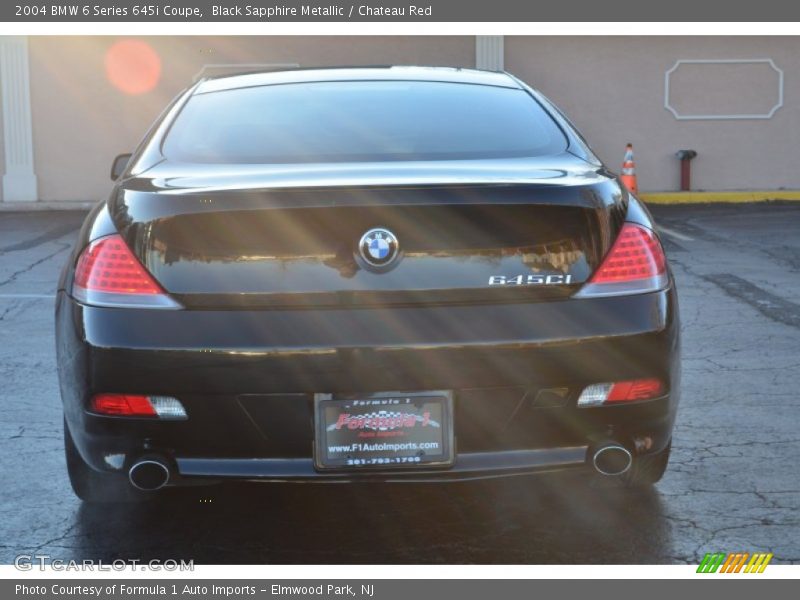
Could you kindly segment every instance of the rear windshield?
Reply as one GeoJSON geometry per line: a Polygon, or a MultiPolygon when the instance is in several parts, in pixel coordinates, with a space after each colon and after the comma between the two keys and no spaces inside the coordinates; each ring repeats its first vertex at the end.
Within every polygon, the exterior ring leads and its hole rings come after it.
{"type": "Polygon", "coordinates": [[[294,163],[479,159],[539,156],[563,151],[567,144],[563,133],[536,101],[525,90],[456,83],[392,81],[348,81],[276,85],[220,91],[196,95],[189,100],[171,127],[162,148],[166,158],[180,162],[215,163],[294,163]]]}

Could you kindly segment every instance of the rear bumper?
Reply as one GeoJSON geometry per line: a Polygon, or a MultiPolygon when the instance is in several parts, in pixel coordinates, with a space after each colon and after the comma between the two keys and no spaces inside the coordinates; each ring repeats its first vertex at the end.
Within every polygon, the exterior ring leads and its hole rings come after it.
{"type": "Polygon", "coordinates": [[[271,458],[237,459],[177,458],[176,471],[181,478],[239,479],[278,482],[334,482],[367,481],[412,483],[425,482],[465,481],[530,474],[550,470],[558,470],[583,466],[586,461],[586,447],[568,447],[496,452],[459,453],[456,463],[448,469],[433,469],[408,472],[398,471],[378,471],[355,473],[320,472],[315,470],[313,458],[271,458]]]}
{"type": "Polygon", "coordinates": [[[356,478],[387,480],[445,480],[503,476],[583,464],[588,444],[610,436],[641,452],[656,452],[668,444],[679,398],[678,316],[674,289],[638,296],[508,305],[306,311],[160,311],[85,307],[61,292],[57,304],[57,346],[61,389],[68,426],[85,461],[96,469],[123,472],[142,453],[158,452],[169,458],[180,480],[199,477],[281,480],[347,481],[356,478]],[[313,394],[453,389],[455,398],[456,463],[444,471],[349,474],[317,472],[313,466],[313,394]],[[100,417],[86,411],[89,398],[98,391],[173,395],[182,400],[190,416],[186,422],[166,422],[100,417]],[[670,392],[661,399],[625,406],[578,409],[574,404],[582,388],[592,383],[655,376],[664,379],[670,392]],[[558,398],[542,397],[542,389],[566,389],[558,398]]]}

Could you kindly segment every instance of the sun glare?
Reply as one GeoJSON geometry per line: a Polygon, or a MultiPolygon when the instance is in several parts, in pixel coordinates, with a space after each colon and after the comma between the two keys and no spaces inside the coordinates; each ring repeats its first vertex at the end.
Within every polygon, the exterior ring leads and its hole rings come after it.
{"type": "Polygon", "coordinates": [[[105,57],[105,65],[106,75],[110,83],[123,93],[131,95],[139,95],[152,91],[158,83],[161,75],[161,60],[157,52],[145,41],[126,39],[114,43],[108,50],[105,57]]]}

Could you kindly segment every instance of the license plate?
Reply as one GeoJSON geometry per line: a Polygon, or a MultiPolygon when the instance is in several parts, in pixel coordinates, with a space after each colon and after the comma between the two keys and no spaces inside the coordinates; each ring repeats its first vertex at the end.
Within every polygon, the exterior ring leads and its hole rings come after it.
{"type": "Polygon", "coordinates": [[[381,393],[345,397],[319,394],[315,397],[316,440],[315,447],[315,464],[318,469],[338,469],[355,470],[439,467],[453,465],[452,393],[446,392],[424,392],[420,393],[381,393]]]}

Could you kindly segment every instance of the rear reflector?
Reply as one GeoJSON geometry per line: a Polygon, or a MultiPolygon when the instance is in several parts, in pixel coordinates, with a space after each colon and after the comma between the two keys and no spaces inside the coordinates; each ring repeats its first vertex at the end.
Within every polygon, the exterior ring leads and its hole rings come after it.
{"type": "Polygon", "coordinates": [[[104,415],[124,416],[156,417],[157,415],[147,396],[115,394],[98,394],[92,398],[92,410],[104,415]]]}
{"type": "Polygon", "coordinates": [[[163,396],[153,396],[122,394],[96,394],[91,401],[91,407],[92,411],[99,414],[113,416],[146,417],[158,418],[168,420],[181,420],[187,418],[187,413],[180,401],[175,398],[163,396]]]}
{"type": "Polygon", "coordinates": [[[660,380],[656,379],[643,379],[639,380],[616,382],[613,386],[605,402],[633,401],[637,400],[650,399],[660,396],[662,392],[662,386],[660,380]]]}
{"type": "Polygon", "coordinates": [[[585,388],[578,399],[577,407],[585,407],[652,399],[664,395],[664,388],[661,380],[654,378],[643,379],[606,383],[594,384],[585,388]]]}
{"type": "Polygon", "coordinates": [[[575,298],[635,294],[656,291],[665,287],[668,280],[665,254],[658,239],[653,231],[641,225],[630,223],[625,223],[612,246],[599,267],[587,283],[575,296],[575,298]]]}
{"type": "Polygon", "coordinates": [[[73,296],[82,303],[99,306],[166,308],[181,308],[178,304],[168,296],[132,253],[120,235],[116,234],[93,241],[81,254],[76,265],[73,286],[73,296]]]}

